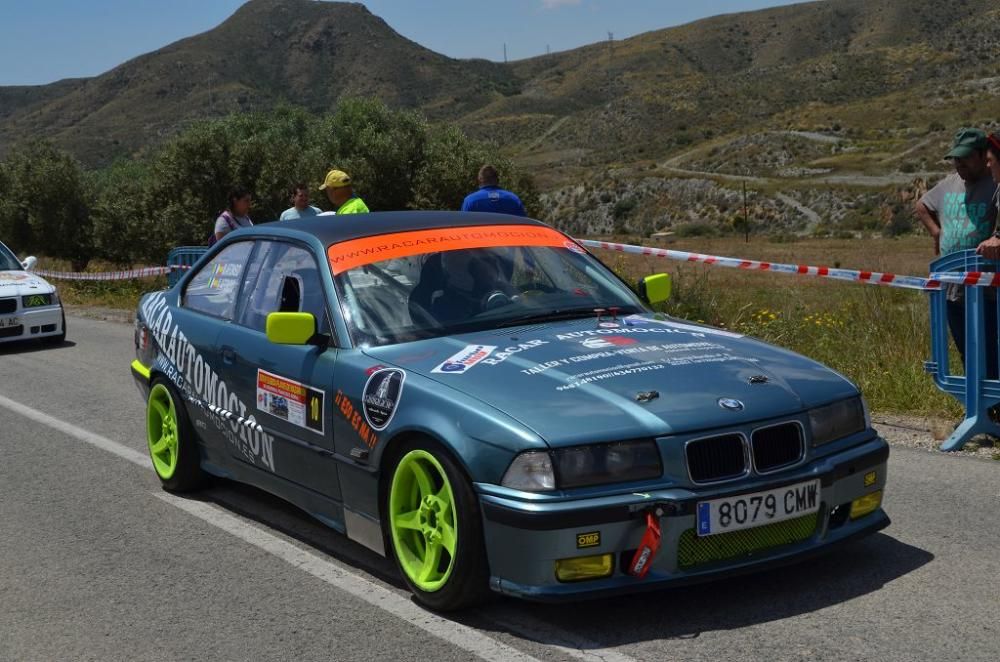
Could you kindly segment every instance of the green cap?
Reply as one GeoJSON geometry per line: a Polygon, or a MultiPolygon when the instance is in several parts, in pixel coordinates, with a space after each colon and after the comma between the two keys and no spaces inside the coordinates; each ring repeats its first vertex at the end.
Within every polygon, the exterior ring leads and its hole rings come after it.
{"type": "Polygon", "coordinates": [[[971,128],[963,128],[956,133],[953,142],[952,148],[944,158],[947,159],[964,158],[969,156],[975,152],[980,152],[986,149],[987,145],[987,138],[985,132],[979,129],[971,128]]]}

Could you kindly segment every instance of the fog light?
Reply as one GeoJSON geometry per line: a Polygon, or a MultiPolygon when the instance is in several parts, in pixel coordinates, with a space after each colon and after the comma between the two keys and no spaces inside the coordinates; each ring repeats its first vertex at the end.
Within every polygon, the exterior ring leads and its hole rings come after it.
{"type": "Polygon", "coordinates": [[[558,580],[562,582],[570,582],[597,579],[610,576],[613,571],[613,554],[608,554],[557,560],[555,564],[555,573],[558,580]]]}
{"type": "Polygon", "coordinates": [[[880,507],[882,499],[882,489],[854,500],[851,504],[850,517],[853,520],[875,511],[880,507]]]}

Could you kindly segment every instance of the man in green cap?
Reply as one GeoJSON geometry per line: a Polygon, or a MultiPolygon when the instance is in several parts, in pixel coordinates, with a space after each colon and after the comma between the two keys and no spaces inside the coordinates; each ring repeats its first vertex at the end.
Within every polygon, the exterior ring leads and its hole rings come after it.
{"type": "Polygon", "coordinates": [[[362,200],[354,194],[350,176],[341,170],[333,169],[328,172],[320,189],[325,191],[328,198],[333,205],[336,215],[360,213],[368,213],[369,209],[362,200]]]}
{"type": "MultiPolygon", "coordinates": [[[[976,249],[988,257],[1000,247],[1000,238],[995,237],[997,209],[993,202],[997,187],[986,165],[987,135],[979,129],[963,128],[955,134],[951,150],[944,157],[953,163],[955,172],[946,177],[923,196],[916,205],[916,214],[934,240],[935,255],[944,255],[961,250],[976,249]]],[[[947,299],[948,324],[954,341],[964,361],[965,340],[964,287],[960,285],[948,286],[947,299]]],[[[987,376],[995,379],[998,373],[996,305],[987,305],[986,331],[987,335],[987,376]]]]}

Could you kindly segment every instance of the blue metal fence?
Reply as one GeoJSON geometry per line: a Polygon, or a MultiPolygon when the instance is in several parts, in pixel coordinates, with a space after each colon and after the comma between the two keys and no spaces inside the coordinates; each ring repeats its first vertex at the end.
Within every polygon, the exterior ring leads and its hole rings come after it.
{"type": "Polygon", "coordinates": [[[183,246],[172,249],[168,255],[166,263],[168,267],[182,267],[172,269],[168,274],[168,285],[171,286],[175,285],[184,273],[199,261],[202,256],[207,252],[208,248],[204,246],[183,246]]]}
{"type": "MultiPolygon", "coordinates": [[[[987,317],[1000,311],[995,288],[955,285],[964,292],[965,343],[964,375],[951,373],[949,363],[950,334],[948,321],[947,298],[949,286],[930,292],[931,360],[925,363],[925,370],[932,374],[937,387],[964,403],[967,417],[942,444],[940,449],[948,451],[959,450],[976,435],[987,434],[1000,437],[1000,425],[990,416],[990,409],[1000,404],[1000,379],[988,378],[989,373],[997,374],[998,365],[987,366],[987,360],[991,349],[988,344],[992,342],[994,350],[1000,348],[1000,341],[994,324],[992,329],[987,329],[987,317]]],[[[931,263],[931,272],[1000,272],[1000,263],[982,258],[973,249],[949,254],[931,263]]]]}

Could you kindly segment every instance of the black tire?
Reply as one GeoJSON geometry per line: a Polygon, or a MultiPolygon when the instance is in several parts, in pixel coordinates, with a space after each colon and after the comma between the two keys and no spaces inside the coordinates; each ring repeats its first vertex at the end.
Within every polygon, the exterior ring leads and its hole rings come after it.
{"type": "Polygon", "coordinates": [[[163,376],[155,376],[151,382],[147,403],[147,447],[154,470],[161,482],[163,488],[170,492],[184,492],[196,490],[204,486],[208,480],[208,476],[201,468],[198,441],[186,411],[184,402],[174,386],[163,376]],[[163,438],[152,439],[159,424],[162,433],[163,417],[153,410],[154,399],[161,404],[168,403],[173,412],[176,443],[176,463],[172,472],[163,471],[162,455],[154,454],[154,443],[163,438]]]}
{"type": "Polygon", "coordinates": [[[47,345],[57,346],[63,344],[66,338],[66,322],[64,309],[61,313],[61,334],[54,336],[48,336],[41,339],[41,342],[47,345]]]}
{"type": "MultiPolygon", "coordinates": [[[[388,469],[383,498],[383,530],[387,546],[404,580],[417,602],[435,611],[445,612],[468,608],[488,601],[493,595],[489,588],[489,569],[484,542],[481,516],[477,497],[465,472],[441,445],[427,437],[405,442],[386,465],[388,469]],[[450,486],[454,511],[455,537],[454,553],[449,572],[442,585],[432,590],[426,590],[417,584],[407,571],[401,558],[408,551],[399,549],[392,530],[392,494],[397,475],[404,461],[412,463],[414,450],[432,456],[444,473],[450,486]]],[[[442,483],[435,478],[435,487],[440,488],[442,483]]],[[[413,536],[422,536],[416,532],[411,532],[413,536]]],[[[401,535],[409,532],[400,529],[401,535]]]]}

